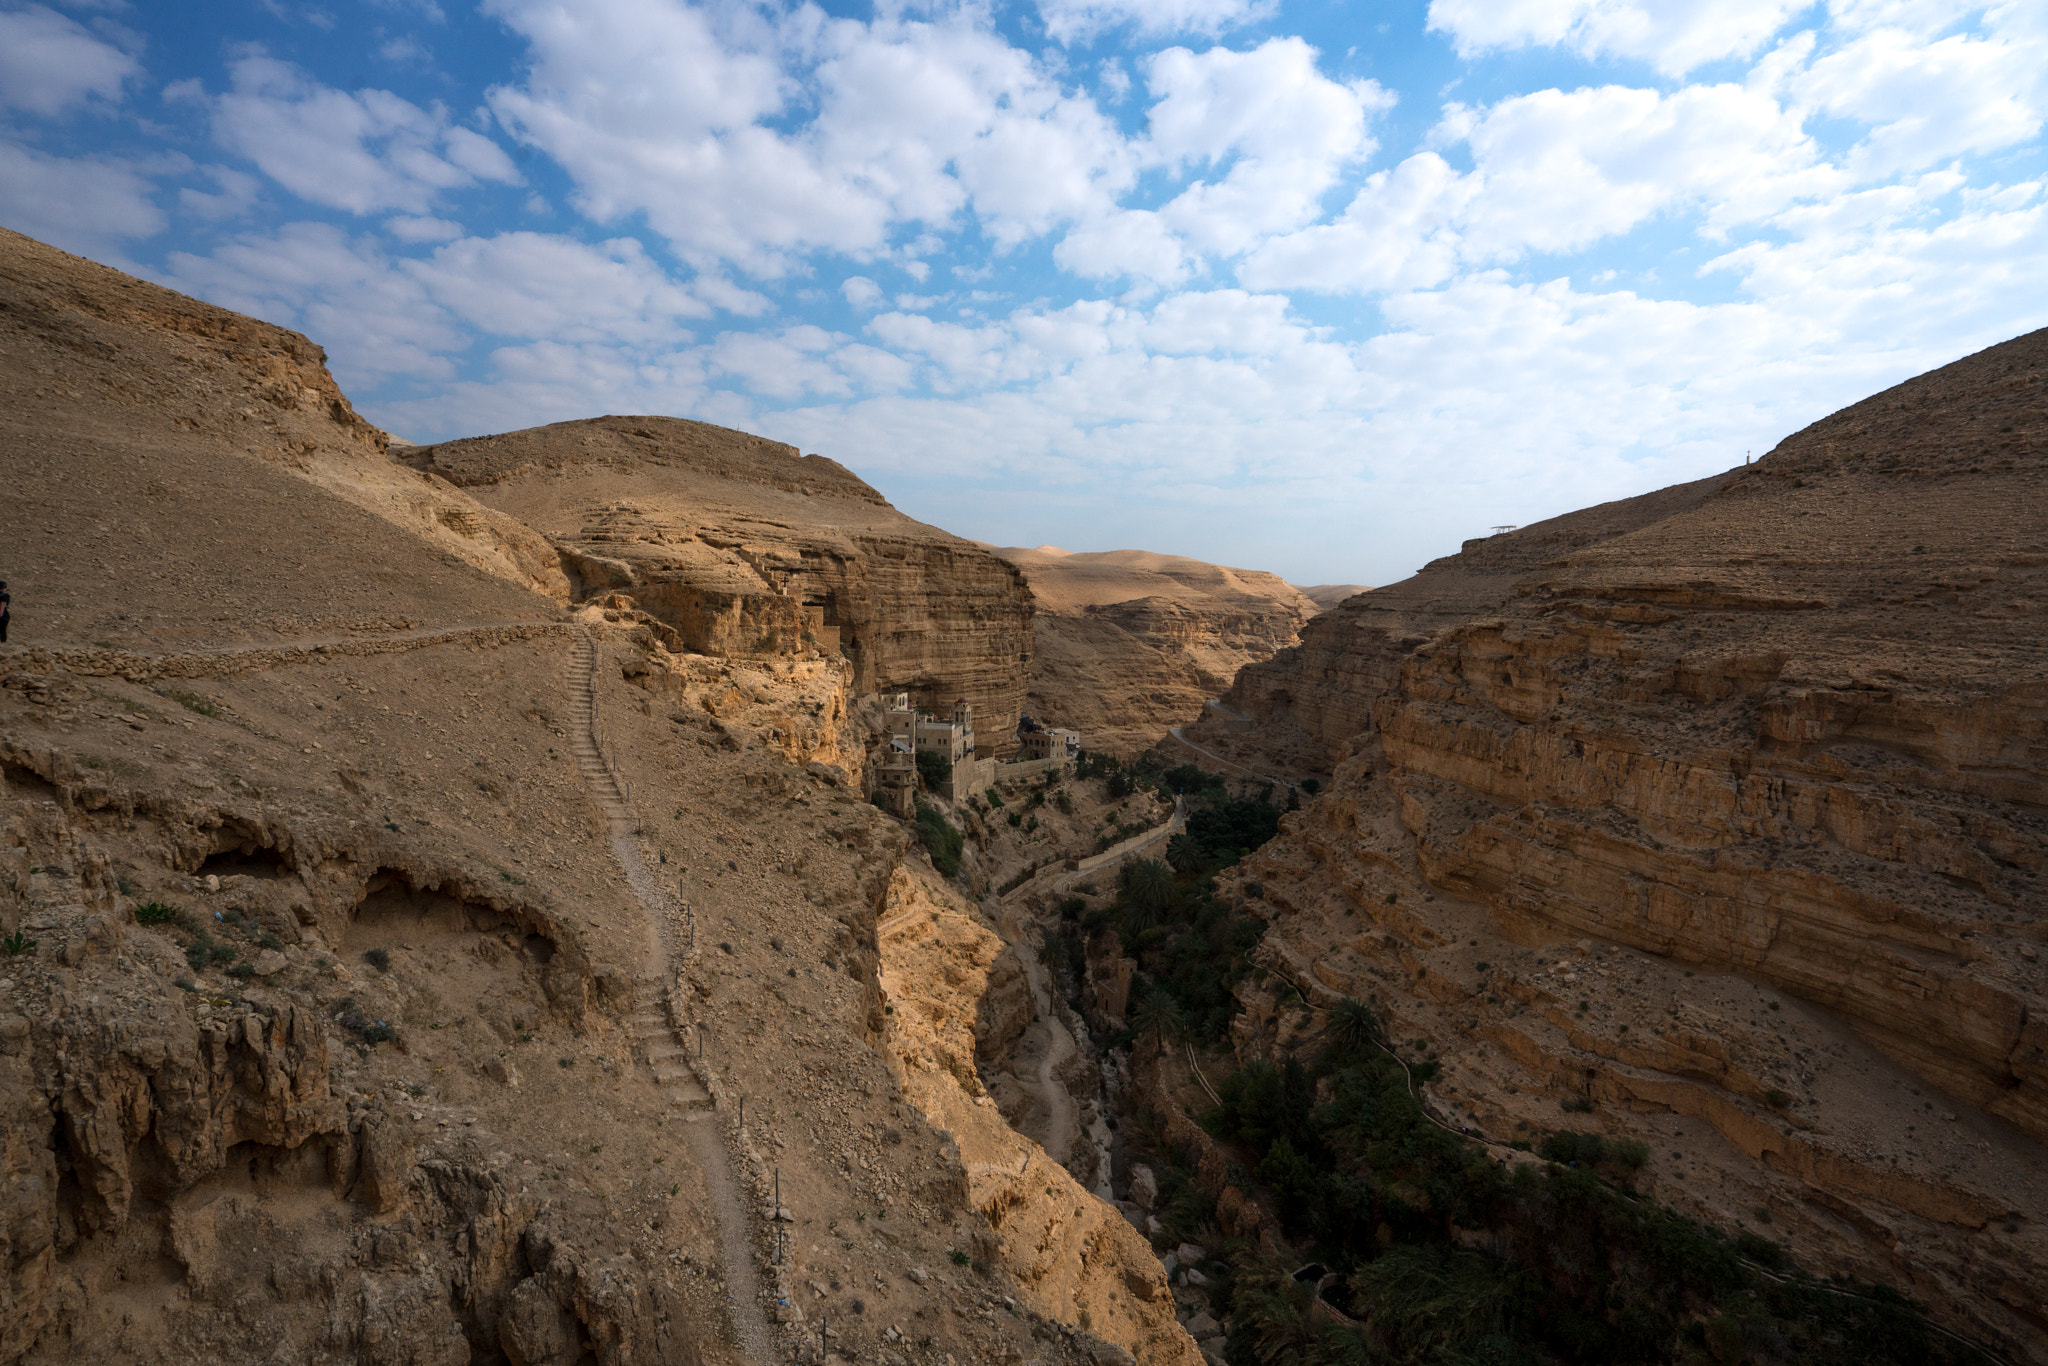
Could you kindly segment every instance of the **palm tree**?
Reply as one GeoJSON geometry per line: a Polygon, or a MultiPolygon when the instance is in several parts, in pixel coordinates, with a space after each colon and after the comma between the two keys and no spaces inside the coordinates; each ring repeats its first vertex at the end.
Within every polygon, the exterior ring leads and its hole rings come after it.
{"type": "Polygon", "coordinates": [[[1125,865],[1121,874],[1124,896],[1133,913],[1134,922],[1145,928],[1161,923],[1173,900],[1175,889],[1171,870],[1161,861],[1150,859],[1136,859],[1125,865]]]}
{"type": "Polygon", "coordinates": [[[1154,989],[1146,994],[1130,1011],[1130,1025],[1139,1037],[1151,1035],[1161,1054],[1166,1053],[1169,1042],[1180,1037],[1185,1028],[1184,1018],[1177,1003],[1163,990],[1154,989]]]}
{"type": "Polygon", "coordinates": [[[1199,868],[1201,861],[1201,850],[1192,838],[1183,833],[1170,837],[1167,849],[1167,862],[1176,871],[1183,874],[1191,874],[1199,868]]]}
{"type": "Polygon", "coordinates": [[[1378,1044],[1382,1037],[1381,1025],[1373,1011],[1362,1002],[1347,997],[1330,1010],[1327,1031],[1332,1043],[1345,1052],[1361,1054],[1378,1044]]]}

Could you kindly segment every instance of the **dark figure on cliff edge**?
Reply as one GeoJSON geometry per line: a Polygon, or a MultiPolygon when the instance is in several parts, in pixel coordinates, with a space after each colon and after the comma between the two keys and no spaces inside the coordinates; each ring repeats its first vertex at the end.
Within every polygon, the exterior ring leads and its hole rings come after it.
{"type": "Polygon", "coordinates": [[[11,596],[7,591],[7,586],[4,581],[0,581],[0,645],[6,642],[11,596]]]}

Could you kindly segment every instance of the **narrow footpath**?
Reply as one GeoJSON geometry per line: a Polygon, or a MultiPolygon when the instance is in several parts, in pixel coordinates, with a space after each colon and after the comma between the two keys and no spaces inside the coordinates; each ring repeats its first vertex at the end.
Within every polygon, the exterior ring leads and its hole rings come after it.
{"type": "Polygon", "coordinates": [[[647,955],[626,1020],[641,1058],[671,1108],[683,1121],[682,1132],[703,1176],[718,1230],[728,1312],[741,1357],[757,1366],[777,1361],[756,1268],[747,1208],[735,1179],[712,1095],[698,1079],[690,1062],[686,1039],[671,1024],[664,999],[673,964],[686,955],[666,900],[641,857],[636,840],[638,823],[606,748],[595,685],[597,644],[587,630],[576,631],[569,676],[573,754],[584,783],[607,821],[613,853],[649,921],[647,955]]]}
{"type": "Polygon", "coordinates": [[[1215,762],[1236,770],[1256,780],[1273,782],[1294,790],[1299,790],[1296,783],[1286,778],[1268,774],[1262,774],[1226,758],[1186,738],[1182,733],[1182,726],[1176,725],[1169,728],[1169,734],[1173,739],[1189,749],[1215,762]]]}

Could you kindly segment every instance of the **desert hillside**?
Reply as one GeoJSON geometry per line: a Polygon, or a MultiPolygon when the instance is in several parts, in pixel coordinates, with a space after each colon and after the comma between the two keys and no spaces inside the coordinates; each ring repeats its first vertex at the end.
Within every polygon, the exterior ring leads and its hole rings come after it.
{"type": "Polygon", "coordinates": [[[2048,1055],[2048,332],[2033,333],[1900,385],[1800,431],[1751,467],[1474,542],[1402,583],[1363,594],[1307,623],[1299,646],[1240,672],[1226,704],[1187,733],[1219,754],[1326,776],[1330,786],[1250,862],[1241,890],[1271,927],[1260,954],[1281,976],[1245,993],[1237,1053],[1270,1057],[1344,996],[1369,1001],[1444,1067],[1432,1091],[1441,1115],[1503,1144],[1565,1126],[1644,1141],[1655,1194],[1825,1265],[1903,1286],[1961,1327],[2030,1360],[2048,1355],[2048,1055]]]}
{"type": "Polygon", "coordinates": [[[1031,604],[1001,560],[901,517],[844,471],[693,424],[614,420],[525,434],[392,460],[386,437],[357,418],[309,341],[9,234],[0,235],[0,547],[15,606],[0,681],[0,1362],[719,1363],[843,1360],[1112,1362],[1197,1360],[1145,1240],[1041,1153],[1027,1188],[992,1180],[975,1163],[1031,1146],[996,1121],[972,1066],[930,1069],[924,1060],[966,1035],[999,1057],[1029,1022],[987,977],[993,932],[908,832],[865,799],[867,682],[969,692],[998,719],[1021,702],[1031,604]],[[824,596],[849,644],[693,635],[690,614],[763,622],[763,582],[824,596]],[[887,964],[879,926],[913,912],[948,936],[887,964]],[[894,998],[932,1001],[929,1031],[910,1030],[894,998]],[[1048,1266],[1038,1236],[1056,1215],[1065,1242],[1048,1266]]]}
{"type": "Polygon", "coordinates": [[[610,589],[677,632],[684,649],[724,657],[821,645],[851,661],[856,692],[909,691],[918,704],[943,711],[963,697],[975,707],[977,738],[988,753],[1009,753],[1025,698],[1020,682],[1032,652],[1032,604],[1013,568],[977,545],[902,516],[868,485],[832,461],[734,430],[672,417],[608,417],[403,450],[404,462],[460,486],[481,503],[540,531],[560,550],[579,597],[610,589]]]}
{"type": "Polygon", "coordinates": [[[1359,593],[1370,591],[1369,585],[1353,584],[1325,584],[1299,587],[1299,591],[1321,610],[1327,611],[1359,593]]]}
{"type": "Polygon", "coordinates": [[[1303,593],[1270,573],[1229,568],[1186,558],[1136,550],[1076,554],[1043,545],[994,551],[1021,571],[1037,602],[1034,654],[1029,675],[1028,712],[1047,723],[1079,729],[1088,745],[1126,756],[1145,749],[1229,685],[1243,665],[1262,661],[1296,641],[1301,626],[1319,609],[1303,593]]]}

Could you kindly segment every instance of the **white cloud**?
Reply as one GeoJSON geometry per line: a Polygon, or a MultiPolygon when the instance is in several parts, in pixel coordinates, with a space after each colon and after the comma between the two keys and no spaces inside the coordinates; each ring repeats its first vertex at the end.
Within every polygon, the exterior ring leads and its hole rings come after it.
{"type": "Polygon", "coordinates": [[[1064,93],[1038,62],[962,12],[938,22],[829,20],[808,7],[774,19],[753,10],[709,9],[669,0],[597,0],[569,13],[541,0],[492,0],[491,11],[529,39],[534,64],[524,85],[494,89],[491,104],[503,123],[562,163],[576,180],[582,211],[603,222],[639,211],[694,264],[725,260],[763,276],[783,272],[797,254],[823,249],[858,255],[881,254],[898,225],[952,226],[971,205],[985,231],[1006,246],[1107,204],[1136,174],[1120,134],[1088,99],[1064,93]],[[795,109],[806,113],[790,127],[779,122],[795,109]]]}
{"type": "Polygon", "coordinates": [[[48,117],[92,98],[115,103],[122,98],[125,84],[140,75],[143,67],[135,57],[97,36],[74,21],[38,4],[23,9],[0,11],[0,105],[48,117]]]}
{"type": "Polygon", "coordinates": [[[872,308],[881,301],[883,294],[881,287],[872,279],[862,276],[851,276],[842,282],[841,291],[848,302],[858,308],[872,308]]]}
{"type": "Polygon", "coordinates": [[[0,222],[17,231],[64,248],[86,254],[114,252],[124,240],[151,236],[166,227],[166,218],[153,199],[154,186],[146,172],[132,163],[110,158],[56,158],[0,140],[0,222]]]}
{"type": "Polygon", "coordinates": [[[839,339],[814,326],[800,325],[775,334],[751,333],[723,333],[712,344],[707,360],[713,371],[741,379],[752,393],[775,399],[791,400],[811,395],[835,396],[849,394],[852,388],[846,376],[820,355],[839,339]]]}
{"type": "Polygon", "coordinates": [[[1049,35],[1062,44],[1089,39],[1105,31],[1129,25],[1140,34],[1153,36],[1194,32],[1214,36],[1227,29],[1271,17],[1278,9],[1277,0],[1039,0],[1038,8],[1049,35]]]}
{"type": "Polygon", "coordinates": [[[1617,86],[1519,95],[1482,110],[1451,108],[1437,135],[1446,143],[1468,146],[1474,169],[1460,174],[1435,152],[1423,152],[1368,178],[1339,220],[1279,237],[1247,256],[1240,277],[1254,287],[1376,291],[1439,284],[1463,267],[1518,261],[1533,253],[1575,252],[1672,211],[1698,212],[1709,235],[1766,219],[1792,203],[1845,188],[1846,176],[1828,165],[1797,119],[1763,91],[1727,84],[1684,87],[1670,94],[1617,86]]]}
{"type": "Polygon", "coordinates": [[[481,135],[453,124],[444,110],[422,108],[387,91],[367,89],[351,93],[321,85],[288,64],[266,56],[246,56],[231,64],[231,89],[212,101],[213,137],[224,147],[247,157],[274,180],[306,201],[361,214],[392,210],[424,214],[448,191],[472,186],[483,180],[515,184],[521,179],[502,150],[481,135]]]}
{"type": "Polygon", "coordinates": [[[1129,276],[1166,285],[1177,284],[1192,276],[1198,264],[1158,213],[1145,210],[1116,210],[1072,229],[1054,249],[1053,260],[1062,269],[1089,279],[1112,279],[1129,276]]]}
{"type": "MultiPolygon", "coordinates": [[[[561,236],[522,232],[450,240],[424,257],[391,256],[373,237],[351,238],[330,225],[299,222],[266,234],[246,234],[206,255],[174,253],[167,284],[310,334],[327,346],[345,388],[399,378],[454,382],[481,337],[502,337],[526,343],[656,356],[687,349],[693,338],[687,322],[711,316],[713,309],[692,290],[669,279],[636,240],[622,239],[592,245],[561,236]]],[[[513,346],[505,355],[535,355],[513,346]]],[[[414,420],[407,430],[429,430],[414,420]]]]}
{"type": "Polygon", "coordinates": [[[208,221],[222,221],[243,216],[254,207],[259,198],[260,182],[254,177],[227,167],[211,166],[204,172],[219,188],[211,193],[188,187],[179,190],[179,205],[186,213],[208,221]]]}
{"type": "Polygon", "coordinates": [[[468,237],[437,248],[427,260],[405,260],[400,269],[423,286],[428,297],[470,325],[492,335],[579,343],[592,341],[671,344],[689,338],[678,319],[710,317],[712,310],[663,273],[637,241],[625,237],[593,246],[562,236],[515,231],[488,238],[468,237]]]}
{"type": "Polygon", "coordinates": [[[1755,220],[1804,195],[1835,188],[1841,180],[1822,164],[1819,150],[1797,120],[1766,95],[1727,84],[1684,87],[1670,94],[1613,86],[1569,92],[1545,91],[1504,101],[1481,113],[1456,117],[1450,123],[1469,147],[1485,188],[1468,210],[1467,245],[1485,259],[1514,259],[1523,252],[1571,250],[1631,228],[1660,212],[1679,205],[1699,207],[1712,231],[1755,220]]]}
{"type": "Polygon", "coordinates": [[[1247,355],[1273,354],[1304,339],[1304,329],[1288,319],[1288,299],[1278,295],[1254,295],[1233,288],[1207,292],[1175,294],[1159,302],[1141,336],[1147,350],[1161,354],[1196,354],[1210,352],[1247,355]]]}
{"type": "Polygon", "coordinates": [[[1647,61],[1664,74],[1678,76],[1714,60],[1752,56],[1795,15],[1812,8],[1813,0],[1431,0],[1428,23],[1433,30],[1450,34],[1460,55],[1469,57],[1491,50],[1560,45],[1587,57],[1620,57],[1647,61]]]}
{"type": "Polygon", "coordinates": [[[1271,240],[1249,255],[1238,271],[1240,280],[1255,288],[1297,288],[1333,292],[1378,292],[1435,286],[1450,278],[1458,267],[1459,236],[1455,226],[1480,184],[1478,178],[1459,174],[1434,152],[1424,152],[1369,177],[1339,220],[1271,240]]]}
{"type": "Polygon", "coordinates": [[[268,233],[250,233],[217,246],[208,256],[174,251],[162,282],[187,293],[309,334],[329,351],[332,365],[345,389],[373,384],[395,377],[444,382],[453,379],[457,369],[449,357],[467,350],[473,340],[446,311],[435,305],[419,282],[404,274],[367,239],[355,239],[327,224],[293,223],[268,233]]]}
{"type": "Polygon", "coordinates": [[[2048,31],[1953,35],[1933,41],[1902,28],[1886,26],[1869,32],[1813,61],[1808,69],[1788,82],[1791,92],[1803,103],[1834,116],[1872,125],[1868,136],[1849,158],[1848,167],[1862,180],[1922,168],[1956,156],[2000,150],[2038,136],[2048,101],[2048,31]]]}
{"type": "Polygon", "coordinates": [[[1199,55],[1181,47],[1159,53],[1148,66],[1148,86],[1156,101],[1149,112],[1151,154],[1180,168],[1231,164],[1221,181],[1198,181],[1161,211],[1162,217],[1200,252],[1232,256],[1266,236],[1299,227],[1319,216],[1321,199],[1344,168],[1370,155],[1377,145],[1365,130],[1369,116],[1392,107],[1393,97],[1375,82],[1338,83],[1319,73],[1315,50],[1299,38],[1278,38],[1242,54],[1219,46],[1199,55]]]}
{"type": "Polygon", "coordinates": [[[1961,177],[1941,171],[1906,185],[1884,187],[1784,216],[1790,240],[1751,242],[1709,262],[1707,270],[1736,274],[1751,297],[1772,301],[1774,311],[1815,317],[1829,329],[1831,343],[1846,352],[1870,345],[1870,338],[1892,338],[1918,361],[1933,362],[2047,321],[2038,302],[2048,298],[2048,181],[2034,181],[1979,195],[1953,215],[1938,219],[1926,212],[1932,203],[1956,191],[1961,177]],[[1942,300],[1939,310],[1926,307],[1929,299],[1942,300]]]}
{"type": "Polygon", "coordinates": [[[385,230],[399,241],[410,243],[438,241],[451,241],[465,236],[465,230],[461,224],[441,218],[428,216],[398,216],[385,221],[385,230]]]}

